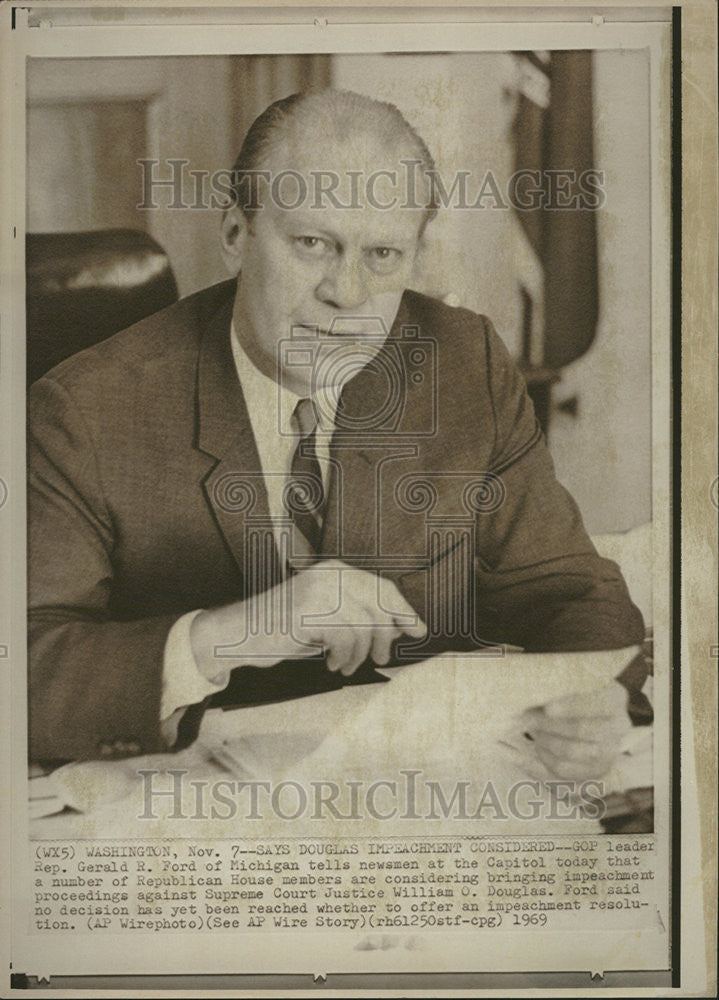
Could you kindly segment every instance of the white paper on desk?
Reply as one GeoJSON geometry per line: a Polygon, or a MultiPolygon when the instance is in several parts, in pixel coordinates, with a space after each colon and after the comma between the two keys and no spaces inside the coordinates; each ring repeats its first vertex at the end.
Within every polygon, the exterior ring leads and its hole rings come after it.
{"type": "Polygon", "coordinates": [[[65,807],[66,803],[57,793],[57,789],[50,776],[31,768],[29,779],[29,819],[40,818],[58,813],[65,807]]]}
{"type": "Polygon", "coordinates": [[[522,734],[517,721],[523,711],[569,694],[590,692],[604,686],[628,664],[637,650],[633,648],[606,652],[486,655],[442,655],[412,666],[386,671],[392,678],[389,684],[364,685],[273,705],[206,714],[199,740],[215,749],[217,757],[240,777],[275,777],[289,771],[323,779],[380,773],[385,768],[447,766],[477,763],[479,751],[505,736],[514,743],[522,734]]]}
{"type": "Polygon", "coordinates": [[[138,786],[138,771],[147,768],[194,768],[205,759],[205,750],[200,746],[194,745],[177,754],[151,755],[114,760],[98,760],[67,763],[44,778],[32,778],[30,782],[30,818],[38,818],[42,815],[49,815],[67,806],[79,812],[90,813],[127,799],[135,806],[138,786]],[[41,812],[41,804],[37,799],[40,794],[53,797],[46,812],[41,812]]]}
{"type": "Polygon", "coordinates": [[[197,741],[212,752],[216,759],[240,778],[266,777],[283,773],[298,762],[309,757],[325,742],[333,731],[351,730],[354,721],[379,693],[391,687],[391,683],[347,686],[339,690],[273,704],[231,710],[215,709],[205,712],[197,741]]]}

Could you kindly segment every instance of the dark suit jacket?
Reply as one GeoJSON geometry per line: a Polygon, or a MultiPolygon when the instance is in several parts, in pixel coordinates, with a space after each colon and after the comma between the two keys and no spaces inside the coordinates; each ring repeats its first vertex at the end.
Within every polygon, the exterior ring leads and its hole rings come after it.
{"type": "MultiPolygon", "coordinates": [[[[186,299],[61,364],[32,387],[30,423],[30,732],[33,758],[75,758],[157,751],[164,748],[158,727],[163,651],[170,627],[186,611],[235,601],[275,580],[272,555],[260,573],[249,573],[257,541],[268,532],[267,500],[251,428],[232,360],[229,330],[235,283],[225,282],[186,299]]],[[[558,481],[520,376],[487,319],[407,291],[390,336],[376,362],[346,385],[332,447],[333,464],[325,517],[323,553],[390,576],[429,624],[429,643],[402,655],[415,657],[436,649],[505,642],[536,650],[620,648],[643,640],[643,624],[615,564],[599,558],[584,530],[577,507],[558,481]]]]}

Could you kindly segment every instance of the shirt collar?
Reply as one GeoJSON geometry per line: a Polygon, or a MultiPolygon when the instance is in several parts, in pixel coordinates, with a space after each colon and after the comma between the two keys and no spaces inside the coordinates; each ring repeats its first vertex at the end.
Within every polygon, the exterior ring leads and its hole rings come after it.
{"type": "MultiPolygon", "coordinates": [[[[277,425],[279,433],[285,435],[297,433],[292,418],[297,402],[303,397],[289,388],[277,382],[260,371],[250,359],[242,346],[233,320],[231,324],[231,342],[233,358],[238,379],[252,420],[259,414],[277,414],[277,425]]],[[[334,432],[337,404],[337,395],[325,389],[319,389],[312,397],[318,417],[319,430],[330,435],[334,432]]]]}

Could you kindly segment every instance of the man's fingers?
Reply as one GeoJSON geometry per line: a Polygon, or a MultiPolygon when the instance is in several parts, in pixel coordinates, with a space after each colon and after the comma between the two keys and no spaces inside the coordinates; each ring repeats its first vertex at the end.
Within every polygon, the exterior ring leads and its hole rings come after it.
{"type": "Polygon", "coordinates": [[[351,652],[340,669],[343,675],[348,676],[355,672],[368,657],[372,643],[373,631],[370,627],[356,627],[351,629],[354,641],[351,652]]]}
{"type": "Polygon", "coordinates": [[[551,748],[555,754],[572,759],[594,755],[613,755],[619,751],[622,740],[631,729],[631,722],[629,717],[609,719],[569,719],[547,718],[540,710],[524,714],[521,719],[522,728],[528,733],[537,744],[551,748]]]}
{"type": "Polygon", "coordinates": [[[427,629],[426,625],[420,617],[414,612],[415,622],[412,624],[395,619],[396,624],[401,631],[412,638],[421,639],[425,637],[427,633],[427,629]]]}
{"type": "Polygon", "coordinates": [[[600,777],[606,773],[619,750],[621,740],[631,728],[631,721],[626,711],[627,691],[615,682],[604,689],[587,694],[568,696],[522,714],[521,725],[534,742],[536,754],[552,773],[561,778],[577,780],[600,777]]]}
{"type": "Polygon", "coordinates": [[[586,760],[581,760],[556,754],[539,742],[536,746],[536,752],[539,759],[556,777],[568,780],[580,781],[601,778],[608,771],[612,761],[611,756],[599,755],[586,760]]]}
{"type": "Polygon", "coordinates": [[[404,633],[413,638],[422,639],[427,631],[425,624],[391,581],[367,572],[350,568],[330,560],[296,575],[295,584],[301,597],[297,610],[307,618],[301,622],[313,641],[321,642],[327,651],[327,666],[332,672],[340,671],[345,675],[351,674],[370,656],[380,666],[390,661],[392,642],[404,633]],[[333,596],[327,603],[330,591],[333,596]]]}
{"type": "Polygon", "coordinates": [[[324,645],[328,649],[327,662],[328,669],[333,672],[341,671],[353,658],[355,642],[352,629],[332,629],[326,639],[324,645]]]}
{"type": "Polygon", "coordinates": [[[352,627],[332,629],[325,642],[325,646],[329,651],[327,658],[327,666],[330,671],[334,672],[338,671],[347,676],[351,675],[368,657],[372,643],[373,631],[371,627],[357,625],[352,627]]]}
{"type": "Polygon", "coordinates": [[[548,717],[557,718],[612,718],[626,712],[628,701],[628,691],[616,681],[612,682],[598,690],[581,694],[575,694],[553,700],[544,706],[544,711],[548,717]]]}
{"type": "Polygon", "coordinates": [[[522,726],[533,735],[542,733],[597,745],[605,743],[604,729],[607,725],[606,721],[593,718],[568,718],[548,716],[542,709],[535,709],[525,712],[521,717],[522,726]]]}
{"type": "Polygon", "coordinates": [[[604,751],[596,743],[587,743],[555,736],[547,733],[543,733],[535,738],[536,745],[552,754],[555,760],[576,763],[590,764],[600,756],[604,756],[604,751]]]}
{"type": "Polygon", "coordinates": [[[426,635],[427,631],[426,625],[414,609],[400,592],[396,585],[391,581],[384,578],[379,578],[379,606],[386,614],[390,615],[401,632],[414,638],[421,639],[426,635]]]}
{"type": "Polygon", "coordinates": [[[385,665],[390,661],[392,645],[394,641],[401,633],[399,629],[390,625],[378,626],[374,629],[370,654],[374,663],[380,666],[385,665]]]}

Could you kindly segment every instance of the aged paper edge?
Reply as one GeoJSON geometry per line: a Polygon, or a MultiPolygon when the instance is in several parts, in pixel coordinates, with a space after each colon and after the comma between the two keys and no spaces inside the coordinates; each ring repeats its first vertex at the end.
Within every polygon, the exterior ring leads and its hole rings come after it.
{"type": "MultiPolygon", "coordinates": [[[[689,684],[684,679],[684,775],[692,765],[696,768],[699,826],[695,834],[686,822],[682,842],[685,861],[684,892],[696,877],[704,883],[704,922],[707,971],[715,968],[716,891],[716,832],[714,817],[716,778],[716,607],[711,597],[717,574],[716,527],[716,304],[717,176],[715,150],[717,96],[715,63],[716,9],[711,0],[687,0],[682,6],[683,109],[683,175],[682,342],[685,346],[682,364],[682,570],[683,574],[682,615],[689,684]]],[[[630,5],[611,0],[603,8],[657,7],[648,0],[630,5]]],[[[10,697],[3,697],[4,733],[9,734],[10,697]]],[[[12,261],[10,237],[3,232],[3,262],[12,261]]],[[[4,455],[16,456],[17,443],[3,441],[4,455]]],[[[9,678],[7,669],[2,675],[4,696],[9,678]]],[[[114,6],[111,0],[103,0],[95,6],[114,6]]],[[[425,0],[411,6],[434,6],[425,0]]],[[[683,938],[691,937],[691,927],[686,927],[683,938]]],[[[289,6],[304,6],[296,0],[290,0],[289,6]]],[[[196,3],[181,3],[177,6],[200,6],[196,3]]],[[[318,7],[334,6],[321,0],[318,7]]],[[[545,6],[530,2],[525,7],[545,6]]],[[[395,6],[409,6],[400,0],[395,6]]],[[[580,6],[594,6],[582,0],[580,6]]],[[[13,586],[20,585],[16,574],[13,586]]]]}

